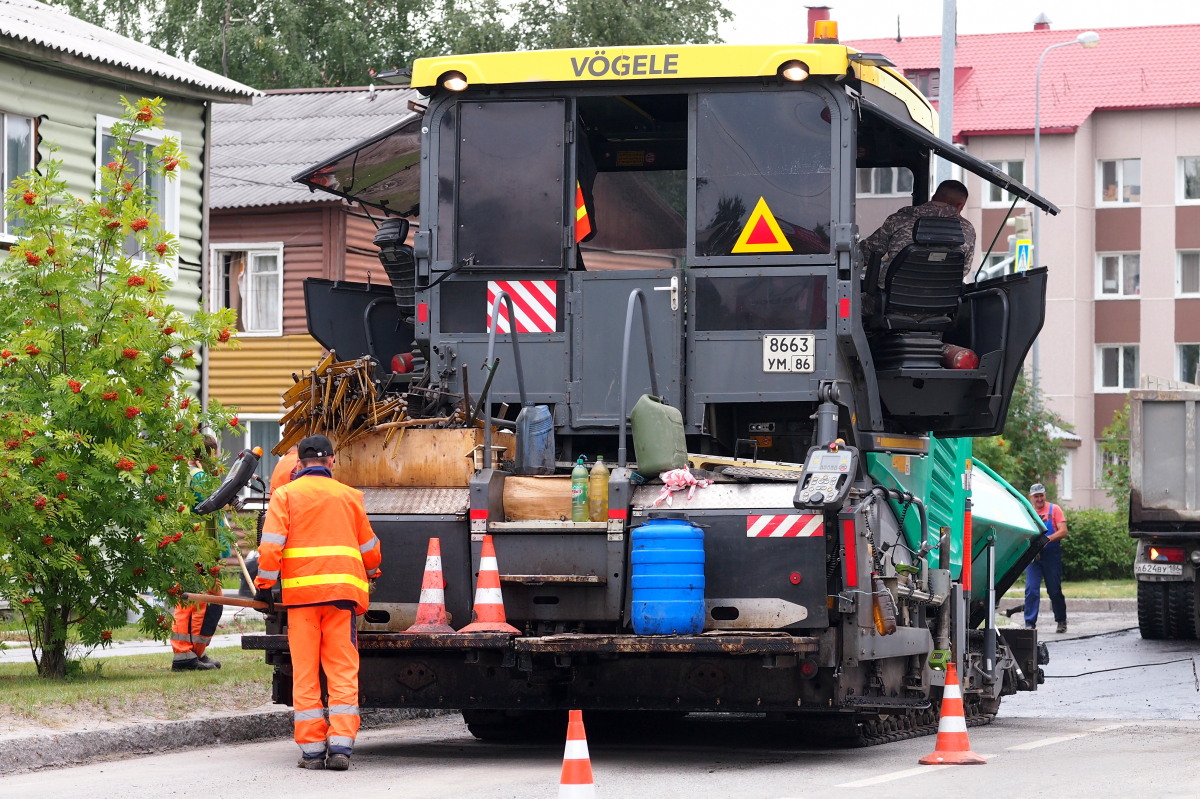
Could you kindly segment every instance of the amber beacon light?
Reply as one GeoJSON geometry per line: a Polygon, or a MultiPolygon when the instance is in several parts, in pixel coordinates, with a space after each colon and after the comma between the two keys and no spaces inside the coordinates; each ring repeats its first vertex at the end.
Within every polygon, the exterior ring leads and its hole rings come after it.
{"type": "Polygon", "coordinates": [[[813,43],[835,44],[838,43],[838,23],[833,20],[817,20],[814,25],[813,34],[813,43]]]}

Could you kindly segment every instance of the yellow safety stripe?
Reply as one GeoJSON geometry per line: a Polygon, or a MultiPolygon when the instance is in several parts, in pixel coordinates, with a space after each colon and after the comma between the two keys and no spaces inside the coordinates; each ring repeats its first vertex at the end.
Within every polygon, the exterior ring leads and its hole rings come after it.
{"type": "Polygon", "coordinates": [[[282,558],[320,557],[327,556],[345,556],[360,559],[361,555],[358,549],[346,546],[324,546],[320,547],[288,548],[283,550],[282,558]]]}
{"type": "Polygon", "coordinates": [[[368,583],[352,575],[351,574],[322,574],[290,578],[283,578],[282,585],[284,589],[324,584],[348,584],[356,587],[365,592],[369,590],[368,583]]]}

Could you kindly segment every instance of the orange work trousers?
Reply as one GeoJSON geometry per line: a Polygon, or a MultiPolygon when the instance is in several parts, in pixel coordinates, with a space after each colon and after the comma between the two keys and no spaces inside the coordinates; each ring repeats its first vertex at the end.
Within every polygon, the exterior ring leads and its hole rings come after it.
{"type": "Polygon", "coordinates": [[[287,609],[288,641],[292,661],[293,681],[294,739],[305,757],[318,757],[325,753],[350,755],[360,724],[358,696],[359,653],[357,648],[354,610],[330,605],[317,605],[287,609]],[[328,720],[322,702],[320,676],[322,669],[325,673],[328,699],[328,720]]]}
{"type": "MultiPolygon", "coordinates": [[[[172,629],[171,642],[173,653],[173,661],[178,662],[192,660],[203,656],[214,634],[223,611],[223,606],[201,603],[186,603],[175,606],[173,613],[174,622],[172,629]]],[[[210,592],[218,595],[221,590],[220,582],[216,581],[210,592]]]]}

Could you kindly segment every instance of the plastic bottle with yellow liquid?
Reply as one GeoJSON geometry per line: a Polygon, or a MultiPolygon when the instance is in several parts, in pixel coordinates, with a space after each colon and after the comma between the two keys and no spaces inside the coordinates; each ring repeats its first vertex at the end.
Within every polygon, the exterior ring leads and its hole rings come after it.
{"type": "Polygon", "coordinates": [[[571,473],[571,521],[576,522],[589,522],[588,493],[588,484],[589,476],[584,461],[584,456],[580,455],[571,473]]]}
{"type": "Polygon", "coordinates": [[[608,486],[610,471],[603,461],[602,456],[597,459],[590,472],[587,491],[589,516],[591,522],[607,521],[608,511],[608,486]]]}
{"type": "Polygon", "coordinates": [[[895,633],[897,629],[896,620],[896,610],[893,597],[883,581],[878,574],[872,574],[873,618],[877,632],[881,635],[889,635],[895,633]]]}

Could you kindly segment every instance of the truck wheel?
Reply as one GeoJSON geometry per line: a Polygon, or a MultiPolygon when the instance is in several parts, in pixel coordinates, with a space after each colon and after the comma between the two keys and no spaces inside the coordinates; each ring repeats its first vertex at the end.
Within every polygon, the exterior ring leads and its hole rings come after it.
{"type": "Polygon", "coordinates": [[[1167,622],[1167,606],[1166,587],[1170,584],[1141,581],[1137,582],[1137,605],[1139,630],[1142,638],[1148,640],[1160,640],[1168,637],[1167,622]]]}
{"type": "Polygon", "coordinates": [[[1169,637],[1175,639],[1196,639],[1199,627],[1197,616],[1196,586],[1194,582],[1167,582],[1168,626],[1169,637]]]}

